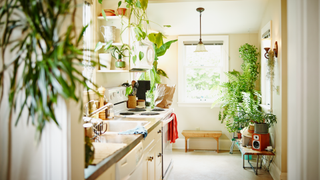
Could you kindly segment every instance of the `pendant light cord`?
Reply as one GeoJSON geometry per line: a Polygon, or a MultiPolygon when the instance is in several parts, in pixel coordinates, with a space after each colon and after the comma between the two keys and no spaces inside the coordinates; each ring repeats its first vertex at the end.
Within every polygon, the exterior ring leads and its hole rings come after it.
{"type": "Polygon", "coordinates": [[[200,11],[200,42],[198,43],[202,43],[201,32],[201,17],[202,13],[200,11]]]}

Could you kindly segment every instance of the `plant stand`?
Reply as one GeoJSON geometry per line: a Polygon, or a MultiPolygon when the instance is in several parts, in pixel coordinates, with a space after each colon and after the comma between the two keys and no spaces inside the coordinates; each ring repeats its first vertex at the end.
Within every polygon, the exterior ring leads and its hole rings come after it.
{"type": "Polygon", "coordinates": [[[238,139],[237,135],[236,137],[234,132],[233,131],[232,138],[232,142],[229,153],[232,154],[233,154],[233,149],[237,139],[238,139]]]}

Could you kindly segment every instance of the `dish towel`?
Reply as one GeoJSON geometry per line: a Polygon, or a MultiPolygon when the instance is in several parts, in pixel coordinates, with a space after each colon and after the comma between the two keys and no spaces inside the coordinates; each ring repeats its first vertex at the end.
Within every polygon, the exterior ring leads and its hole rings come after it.
{"type": "Polygon", "coordinates": [[[138,125],[133,129],[130,129],[126,131],[120,132],[118,134],[126,135],[135,134],[142,134],[144,138],[146,138],[148,133],[146,129],[140,124],[138,125]]]}
{"type": "Polygon", "coordinates": [[[180,137],[178,137],[177,122],[177,119],[176,114],[172,113],[171,116],[172,118],[173,116],[173,120],[169,122],[168,127],[169,135],[170,141],[171,139],[170,143],[175,143],[176,139],[180,137]]]}

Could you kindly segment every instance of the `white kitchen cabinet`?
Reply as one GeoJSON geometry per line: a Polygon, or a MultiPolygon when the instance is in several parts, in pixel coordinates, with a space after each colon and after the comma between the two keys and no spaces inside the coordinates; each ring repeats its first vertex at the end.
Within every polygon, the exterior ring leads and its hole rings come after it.
{"type": "Polygon", "coordinates": [[[151,132],[149,134],[146,139],[142,141],[144,146],[144,150],[143,169],[143,180],[160,180],[161,178],[161,170],[162,166],[161,157],[161,124],[160,124],[151,132]]]}
{"type": "Polygon", "coordinates": [[[154,148],[156,160],[155,158],[155,180],[161,180],[162,178],[162,160],[161,145],[161,138],[156,144],[154,148]]]}
{"type": "Polygon", "coordinates": [[[115,180],[115,164],[113,165],[100,175],[96,180],[115,180]]]}

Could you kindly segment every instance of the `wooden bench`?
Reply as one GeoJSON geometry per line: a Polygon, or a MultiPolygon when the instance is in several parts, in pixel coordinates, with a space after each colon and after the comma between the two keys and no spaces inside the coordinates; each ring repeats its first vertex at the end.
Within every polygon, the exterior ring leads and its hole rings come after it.
{"type": "Polygon", "coordinates": [[[217,143],[217,153],[219,153],[219,139],[222,134],[222,132],[220,131],[215,131],[199,130],[184,130],[183,129],[182,134],[185,138],[185,152],[187,152],[187,140],[192,137],[210,137],[216,139],[217,143]]]}

